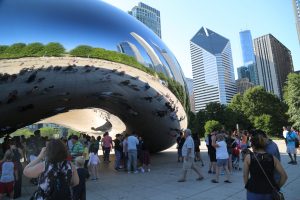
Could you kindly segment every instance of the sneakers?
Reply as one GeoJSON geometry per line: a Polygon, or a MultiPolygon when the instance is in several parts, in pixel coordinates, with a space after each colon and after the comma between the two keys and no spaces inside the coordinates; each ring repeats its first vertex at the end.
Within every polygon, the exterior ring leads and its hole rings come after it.
{"type": "Polygon", "coordinates": [[[141,172],[144,173],[146,171],[142,168],[141,167],[141,172]]]}
{"type": "Polygon", "coordinates": [[[204,179],[204,177],[203,176],[198,178],[195,180],[200,181],[204,179]]]}
{"type": "Polygon", "coordinates": [[[296,165],[297,165],[297,161],[295,161],[291,164],[296,165]]]}
{"type": "Polygon", "coordinates": [[[233,183],[231,181],[227,180],[223,181],[226,183],[233,183]]]}
{"type": "Polygon", "coordinates": [[[293,159],[292,161],[288,162],[288,164],[293,164],[294,163],[293,159]]]}
{"type": "Polygon", "coordinates": [[[150,172],[152,170],[149,169],[146,171],[150,172]]]}
{"type": "Polygon", "coordinates": [[[180,179],[176,182],[185,182],[187,180],[183,179],[180,179]]]}
{"type": "Polygon", "coordinates": [[[134,170],[134,174],[138,174],[138,173],[137,169],[135,172],[134,170]]]}

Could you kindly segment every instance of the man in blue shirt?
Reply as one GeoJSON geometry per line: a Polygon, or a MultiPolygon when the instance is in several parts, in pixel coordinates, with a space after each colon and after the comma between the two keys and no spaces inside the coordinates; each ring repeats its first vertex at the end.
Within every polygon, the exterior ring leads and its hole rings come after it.
{"type": "Polygon", "coordinates": [[[290,164],[296,165],[297,163],[296,159],[297,149],[295,147],[295,142],[298,137],[296,133],[293,131],[291,131],[291,127],[289,125],[287,128],[288,134],[287,132],[286,139],[287,143],[286,144],[287,148],[287,152],[291,160],[291,161],[287,163],[290,164]],[[293,160],[292,154],[294,155],[294,159],[293,160]]]}

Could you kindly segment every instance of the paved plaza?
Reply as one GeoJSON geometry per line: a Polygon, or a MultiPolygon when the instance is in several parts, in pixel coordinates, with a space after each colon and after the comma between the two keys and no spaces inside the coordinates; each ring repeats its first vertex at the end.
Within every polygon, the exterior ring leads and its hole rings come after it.
{"type": "MultiPolygon", "coordinates": [[[[187,182],[177,183],[181,172],[182,164],[177,162],[177,156],[175,146],[163,152],[155,154],[151,156],[152,162],[151,172],[147,173],[131,174],[122,171],[118,172],[113,169],[113,161],[109,164],[101,163],[101,178],[96,181],[87,180],[87,199],[90,200],[173,200],[181,199],[196,200],[202,199],[207,200],[241,200],[246,199],[245,191],[242,177],[242,171],[234,171],[232,178],[233,183],[229,184],[223,182],[225,176],[220,176],[220,184],[211,183],[211,179],[215,177],[207,173],[208,169],[208,159],[206,146],[202,143],[201,150],[201,155],[204,160],[205,164],[201,169],[205,177],[204,181],[196,181],[196,174],[192,171],[188,173],[187,182]]],[[[276,141],[280,148],[282,163],[288,175],[288,180],[282,189],[283,193],[285,194],[286,200],[300,200],[300,164],[296,165],[290,165],[286,163],[289,161],[288,156],[285,152],[285,146],[284,141],[276,141]]],[[[28,199],[35,188],[28,183],[26,179],[23,184],[23,197],[19,199],[28,199]]],[[[242,163],[239,164],[242,168],[242,163]]]]}

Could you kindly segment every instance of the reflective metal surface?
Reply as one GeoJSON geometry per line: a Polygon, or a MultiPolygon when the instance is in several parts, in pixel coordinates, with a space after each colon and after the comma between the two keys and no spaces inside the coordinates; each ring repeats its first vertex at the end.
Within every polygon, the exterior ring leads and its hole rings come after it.
{"type": "MultiPolygon", "coordinates": [[[[134,131],[149,141],[151,151],[155,152],[163,150],[174,144],[178,131],[187,127],[187,118],[183,107],[178,100],[164,84],[156,78],[137,69],[120,64],[101,60],[86,58],[76,58],[67,56],[62,58],[48,57],[12,59],[0,60],[0,135],[7,133],[55,115],[77,109],[102,109],[118,117],[126,126],[126,132],[134,131]]],[[[180,67],[174,56],[161,40],[148,28],[131,16],[101,1],[95,0],[0,0],[0,45],[6,44],[40,42],[45,44],[51,42],[60,42],[68,51],[79,45],[88,45],[121,52],[134,57],[141,63],[163,73],[184,85],[183,75],[180,67]]],[[[113,126],[110,120],[103,125],[94,120],[92,127],[82,124],[86,120],[79,120],[75,117],[78,129],[83,128],[88,131],[105,130],[113,126]]],[[[59,124],[74,124],[74,120],[61,118],[64,122],[59,124]]],[[[79,114],[79,118],[84,116],[79,114]]]]}
{"type": "Polygon", "coordinates": [[[79,45],[88,45],[103,48],[109,50],[120,51],[134,57],[140,62],[145,65],[163,73],[170,77],[175,79],[184,86],[184,78],[180,67],[175,57],[159,37],[143,24],[128,14],[104,2],[97,0],[4,0],[0,0],[0,44],[12,44],[18,42],[28,43],[35,42],[40,42],[44,43],[53,42],[59,42],[69,50],[79,45]],[[129,44],[127,48],[120,50],[120,46],[125,43],[129,44]]]}

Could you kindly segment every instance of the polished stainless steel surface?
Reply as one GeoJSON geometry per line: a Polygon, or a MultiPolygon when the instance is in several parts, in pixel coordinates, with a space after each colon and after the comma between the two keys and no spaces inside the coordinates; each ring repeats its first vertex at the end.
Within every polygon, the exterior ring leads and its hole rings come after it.
{"type": "Polygon", "coordinates": [[[128,53],[128,55],[133,56],[130,52],[135,51],[136,59],[143,64],[158,71],[165,73],[168,76],[175,79],[184,86],[184,78],[180,67],[176,59],[172,53],[159,37],[143,24],[128,14],[104,2],[97,0],[4,0],[0,0],[0,45],[7,44],[12,44],[18,42],[28,43],[37,42],[47,43],[52,42],[59,42],[69,50],[79,45],[88,45],[103,48],[109,50],[120,51],[119,45],[125,42],[130,43],[132,48],[128,48],[123,53],[128,53]]]}
{"type": "MultiPolygon", "coordinates": [[[[177,99],[165,85],[158,79],[137,69],[121,64],[101,60],[86,58],[75,58],[66,56],[59,58],[49,57],[10,59],[0,59],[0,121],[0,135],[7,133],[55,115],[77,109],[102,109],[118,117],[126,126],[126,132],[134,131],[150,142],[151,151],[160,151],[169,147],[174,144],[177,132],[187,127],[187,118],[183,107],[177,99]]],[[[26,43],[37,42],[45,43],[54,42],[60,42],[68,51],[79,45],[88,45],[121,52],[134,57],[141,63],[174,79],[184,85],[183,75],[180,66],[172,53],[161,40],[149,29],[130,15],[101,1],[92,0],[0,0],[0,45],[8,45],[20,42],[26,43]]],[[[88,132],[103,128],[100,124],[93,127],[80,126],[86,120],[78,120],[79,128],[85,128],[88,132]]],[[[59,124],[72,124],[71,119],[62,118],[64,122],[59,124]]]]}

